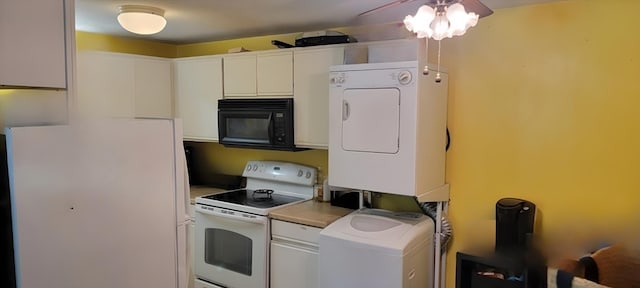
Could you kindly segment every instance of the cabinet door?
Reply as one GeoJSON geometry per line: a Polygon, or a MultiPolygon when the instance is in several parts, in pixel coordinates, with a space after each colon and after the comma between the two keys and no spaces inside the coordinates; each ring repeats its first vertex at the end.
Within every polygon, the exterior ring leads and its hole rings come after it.
{"type": "Polygon", "coordinates": [[[342,149],[349,151],[356,151],[394,154],[398,152],[399,148],[400,98],[400,90],[393,88],[385,88],[383,89],[348,89],[344,91],[342,106],[342,149]]]}
{"type": "Polygon", "coordinates": [[[0,0],[0,40],[0,85],[57,88],[66,88],[65,18],[64,0],[50,0],[46,1],[36,0],[0,0]]]}
{"type": "Polygon", "coordinates": [[[228,55],[224,57],[224,96],[256,96],[257,89],[256,86],[256,63],[257,59],[255,54],[249,55],[228,55]]]}
{"type": "Polygon", "coordinates": [[[168,59],[136,55],[104,52],[86,51],[78,53],[77,60],[78,69],[77,94],[77,103],[81,113],[96,116],[123,118],[143,117],[156,118],[169,118],[173,116],[172,84],[171,63],[168,59]]]}
{"type": "Polygon", "coordinates": [[[329,73],[329,66],[334,65],[343,64],[344,54],[344,47],[336,47],[334,48],[327,48],[307,50],[299,50],[294,52],[294,90],[295,144],[302,147],[321,148],[326,148],[328,144],[329,84],[328,85],[329,73]]]}
{"type": "Polygon", "coordinates": [[[205,58],[175,60],[175,81],[176,109],[177,117],[182,118],[183,124],[184,138],[194,140],[218,141],[218,130],[217,103],[219,99],[222,99],[223,92],[222,67],[222,57],[207,57],[205,58]]]}
{"type": "Polygon", "coordinates": [[[135,117],[163,118],[171,118],[173,114],[172,83],[171,62],[167,59],[139,58],[135,60],[135,117]]]}
{"type": "Polygon", "coordinates": [[[302,287],[313,288],[317,287],[318,277],[318,252],[300,247],[277,242],[272,242],[271,247],[270,270],[271,268],[270,286],[280,288],[297,288],[302,287]]]}
{"type": "Polygon", "coordinates": [[[258,54],[257,57],[257,94],[261,96],[263,95],[270,96],[276,96],[293,95],[293,58],[291,50],[285,52],[258,54]]]}
{"type": "Polygon", "coordinates": [[[77,107],[80,113],[86,115],[101,117],[132,118],[135,114],[134,96],[135,92],[135,63],[134,58],[121,54],[94,52],[79,52],[77,56],[78,73],[77,74],[77,107]]]}

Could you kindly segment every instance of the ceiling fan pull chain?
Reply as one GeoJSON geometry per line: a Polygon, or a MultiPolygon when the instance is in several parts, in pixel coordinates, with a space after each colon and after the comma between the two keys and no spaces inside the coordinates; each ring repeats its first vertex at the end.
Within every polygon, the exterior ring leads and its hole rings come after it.
{"type": "Polygon", "coordinates": [[[425,39],[425,65],[423,71],[423,75],[427,75],[429,74],[428,65],[428,54],[429,38],[427,37],[423,38],[425,39]]]}
{"type": "Polygon", "coordinates": [[[438,40],[438,52],[437,67],[437,71],[436,75],[435,80],[436,83],[440,83],[442,81],[440,73],[440,65],[441,47],[441,40],[438,40]]]}

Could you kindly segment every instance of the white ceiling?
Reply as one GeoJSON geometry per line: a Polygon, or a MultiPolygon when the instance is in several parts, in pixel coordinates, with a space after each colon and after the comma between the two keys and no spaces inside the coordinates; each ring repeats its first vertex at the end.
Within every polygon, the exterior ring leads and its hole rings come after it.
{"type": "MultiPolygon", "coordinates": [[[[409,14],[414,14],[416,10],[424,1],[411,1],[365,17],[356,17],[360,13],[394,1],[392,0],[129,0],[76,0],[76,30],[128,37],[137,37],[151,40],[178,44],[202,42],[256,36],[313,31],[346,26],[385,23],[399,21],[409,14]],[[138,36],[126,31],[119,26],[116,19],[119,7],[126,4],[137,4],[153,6],[164,9],[167,22],[166,28],[158,34],[147,36],[138,36]]],[[[508,7],[534,4],[559,0],[481,0],[485,5],[494,10],[508,7]]]]}

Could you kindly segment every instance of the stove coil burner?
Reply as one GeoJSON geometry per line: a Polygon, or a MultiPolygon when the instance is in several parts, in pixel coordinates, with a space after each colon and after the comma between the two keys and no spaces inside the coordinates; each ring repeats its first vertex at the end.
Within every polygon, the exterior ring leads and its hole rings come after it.
{"type": "Polygon", "coordinates": [[[274,191],[271,189],[258,189],[253,191],[252,196],[254,200],[260,200],[265,201],[270,200],[272,199],[272,195],[274,191]]]}

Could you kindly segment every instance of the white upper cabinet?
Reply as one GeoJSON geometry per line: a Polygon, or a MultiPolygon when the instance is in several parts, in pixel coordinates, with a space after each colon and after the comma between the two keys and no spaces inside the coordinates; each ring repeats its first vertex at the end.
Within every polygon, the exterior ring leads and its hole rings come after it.
{"type": "Polygon", "coordinates": [[[77,62],[78,71],[77,84],[77,107],[82,115],[122,118],[144,117],[157,118],[173,118],[172,76],[170,60],[161,58],[117,53],[87,51],[78,53],[77,62]]]}
{"type": "Polygon", "coordinates": [[[92,116],[124,118],[134,118],[134,94],[135,86],[134,75],[135,75],[133,59],[124,55],[110,53],[92,52],[79,52],[77,55],[77,95],[76,100],[78,112],[83,115],[92,116]]]}
{"type": "Polygon", "coordinates": [[[257,59],[255,54],[249,55],[242,55],[224,56],[224,96],[257,96],[257,84],[256,77],[257,73],[256,69],[257,65],[257,59]]]}
{"type": "Polygon", "coordinates": [[[135,62],[135,94],[134,98],[135,106],[135,117],[165,118],[169,118],[173,116],[172,79],[172,75],[171,62],[165,59],[150,58],[144,57],[136,57],[135,62]]]}
{"type": "Polygon", "coordinates": [[[232,54],[224,55],[224,96],[226,97],[289,96],[293,95],[293,56],[291,51],[278,51],[276,52],[268,51],[266,52],[248,52],[240,54],[232,54]]]}
{"type": "Polygon", "coordinates": [[[218,130],[217,105],[218,100],[223,98],[222,56],[205,56],[203,57],[194,57],[178,59],[174,60],[176,108],[176,116],[183,119],[183,133],[185,139],[190,140],[218,141],[218,130]]]}
{"type": "Polygon", "coordinates": [[[257,54],[257,73],[256,77],[257,81],[257,95],[270,95],[274,96],[291,95],[293,94],[293,83],[294,79],[293,72],[293,59],[291,50],[277,53],[273,53],[257,54]]]}
{"type": "MultiPolygon", "coordinates": [[[[66,89],[66,67],[65,4],[65,0],[49,0],[45,1],[37,0],[0,0],[0,86],[14,86],[52,88],[66,89]]],[[[73,6],[72,0],[68,0],[67,5],[73,6]]]]}
{"type": "Polygon", "coordinates": [[[295,144],[300,147],[317,148],[327,149],[328,143],[328,138],[329,130],[328,126],[329,102],[329,66],[343,64],[344,58],[344,47],[339,47],[317,48],[310,48],[296,49],[294,53],[294,106],[295,144]]]}

